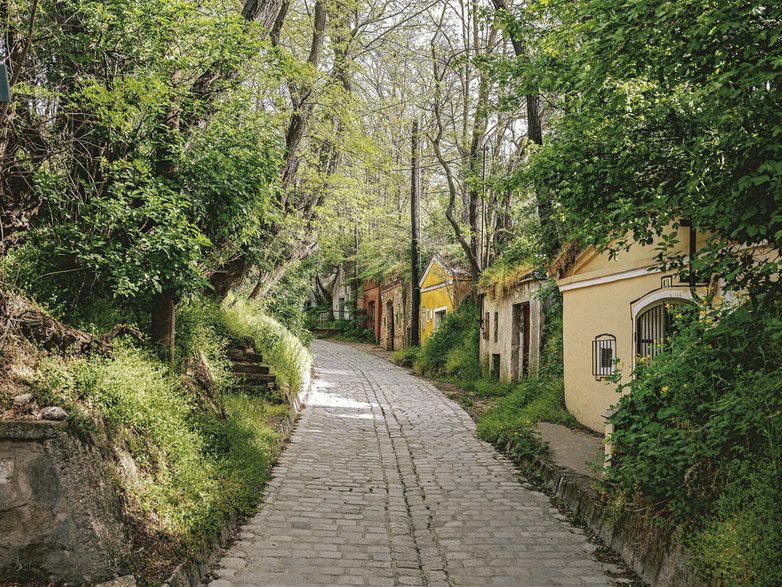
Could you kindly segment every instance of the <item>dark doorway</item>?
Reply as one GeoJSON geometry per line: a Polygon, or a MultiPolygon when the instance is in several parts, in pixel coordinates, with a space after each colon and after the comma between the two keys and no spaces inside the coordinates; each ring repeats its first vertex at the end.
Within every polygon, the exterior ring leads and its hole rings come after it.
{"type": "Polygon", "coordinates": [[[369,301],[367,307],[367,328],[372,331],[374,337],[375,331],[376,305],[375,301],[369,301]]]}
{"type": "Polygon", "coordinates": [[[394,346],[395,340],[395,316],[393,304],[390,300],[387,305],[387,317],[389,328],[388,327],[389,337],[388,350],[395,350],[394,346]]]}
{"type": "Polygon", "coordinates": [[[498,380],[500,376],[501,360],[501,354],[492,354],[492,365],[491,374],[494,379],[498,380]]]}
{"type": "Polygon", "coordinates": [[[513,304],[511,351],[511,375],[512,379],[517,380],[529,374],[530,351],[530,303],[513,304]]]}

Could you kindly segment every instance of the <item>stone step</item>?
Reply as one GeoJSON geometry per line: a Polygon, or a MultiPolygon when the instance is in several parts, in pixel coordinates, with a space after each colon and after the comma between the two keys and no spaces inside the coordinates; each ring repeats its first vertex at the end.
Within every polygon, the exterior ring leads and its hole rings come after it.
{"type": "Polygon", "coordinates": [[[228,355],[230,359],[237,361],[262,362],[262,355],[256,351],[252,349],[239,349],[235,348],[228,350],[228,355]]]}
{"type": "Polygon", "coordinates": [[[269,367],[252,362],[244,362],[234,361],[231,367],[232,371],[238,374],[262,374],[264,375],[269,374],[269,367]]]}
{"type": "Polygon", "coordinates": [[[276,378],[274,375],[267,373],[244,373],[240,374],[241,380],[245,385],[259,384],[274,383],[276,384],[276,378]]]}

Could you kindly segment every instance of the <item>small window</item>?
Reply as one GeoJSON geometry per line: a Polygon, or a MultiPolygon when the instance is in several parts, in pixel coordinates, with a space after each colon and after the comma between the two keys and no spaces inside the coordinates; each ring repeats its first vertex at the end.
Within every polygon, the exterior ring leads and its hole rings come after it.
{"type": "Polygon", "coordinates": [[[498,312],[494,312],[494,339],[493,337],[494,342],[498,342],[498,334],[499,330],[498,317],[498,312]]]}
{"type": "Polygon", "coordinates": [[[594,376],[599,379],[613,375],[615,371],[616,351],[616,339],[613,335],[607,334],[601,334],[593,339],[592,356],[592,371],[594,376]]]}
{"type": "Polygon", "coordinates": [[[485,312],[483,324],[483,337],[485,340],[489,340],[490,334],[490,312],[485,312]]]}
{"type": "Polygon", "coordinates": [[[437,329],[445,316],[447,312],[447,308],[445,308],[434,311],[434,321],[433,330],[437,329]]]}

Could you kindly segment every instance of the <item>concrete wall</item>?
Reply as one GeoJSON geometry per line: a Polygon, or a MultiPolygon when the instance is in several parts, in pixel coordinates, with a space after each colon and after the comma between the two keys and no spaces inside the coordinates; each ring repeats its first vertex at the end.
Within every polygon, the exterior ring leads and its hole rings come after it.
{"type": "Polygon", "coordinates": [[[28,422],[0,422],[0,577],[6,580],[85,584],[106,580],[122,573],[129,549],[120,519],[120,505],[104,470],[105,462],[96,448],[82,441],[69,431],[66,424],[57,422],[32,421],[28,422]]]}
{"type": "Polygon", "coordinates": [[[514,287],[511,292],[501,298],[494,298],[487,294],[483,296],[482,325],[479,348],[481,363],[490,373],[492,369],[492,355],[500,354],[500,373],[491,373],[504,383],[520,377],[513,374],[513,362],[518,360],[513,348],[514,331],[513,308],[515,304],[530,303],[530,334],[529,373],[535,373],[540,367],[541,336],[544,317],[542,301],[533,296],[542,283],[538,280],[533,279],[522,282],[514,287]],[[484,317],[488,313],[489,320],[487,325],[484,317]],[[495,312],[497,324],[495,329],[495,312]],[[486,339],[484,333],[489,333],[486,339]]]}

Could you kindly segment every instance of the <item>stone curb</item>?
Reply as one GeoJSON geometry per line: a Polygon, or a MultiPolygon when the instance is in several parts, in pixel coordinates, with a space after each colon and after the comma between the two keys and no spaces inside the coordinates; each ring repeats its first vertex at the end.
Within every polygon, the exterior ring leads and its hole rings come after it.
{"type": "MultiPolygon", "coordinates": [[[[227,515],[223,522],[218,538],[211,546],[196,554],[189,560],[178,565],[167,579],[163,582],[161,587],[198,587],[218,557],[222,554],[223,548],[229,541],[237,527],[240,517],[235,514],[227,515]]],[[[296,423],[309,395],[314,377],[314,368],[304,374],[301,391],[297,395],[289,397],[293,414],[285,417],[278,428],[285,440],[289,439],[295,428],[296,423]]]]}
{"type": "MultiPolygon", "coordinates": [[[[627,512],[617,515],[612,512],[601,502],[599,493],[595,486],[596,480],[579,474],[541,458],[513,459],[520,467],[523,473],[539,483],[555,498],[571,511],[576,520],[580,521],[621,557],[624,562],[646,582],[653,587],[711,587],[712,583],[703,582],[687,565],[687,554],[681,543],[673,536],[648,522],[640,515],[627,512]]],[[[513,454],[514,443],[511,439],[504,448],[507,455],[513,454]]]]}

